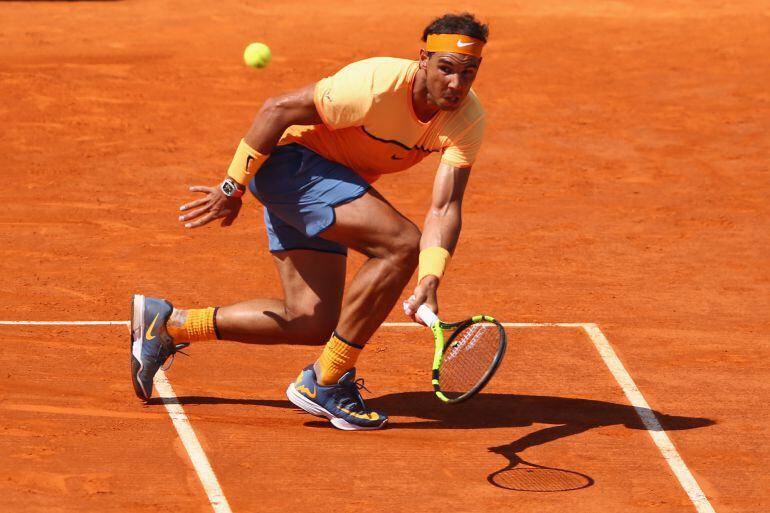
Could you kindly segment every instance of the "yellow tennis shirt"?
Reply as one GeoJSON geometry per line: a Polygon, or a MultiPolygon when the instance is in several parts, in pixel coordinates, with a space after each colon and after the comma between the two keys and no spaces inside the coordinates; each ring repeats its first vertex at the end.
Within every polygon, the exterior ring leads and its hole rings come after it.
{"type": "Polygon", "coordinates": [[[441,152],[441,161],[457,167],[468,167],[473,164],[481,144],[484,130],[484,110],[472,89],[456,111],[439,111],[429,122],[421,122],[415,114],[412,103],[412,86],[420,63],[411,60],[381,57],[367,59],[350,64],[332,76],[320,80],[315,87],[314,102],[324,124],[309,126],[291,126],[285,131],[279,144],[299,143],[327,159],[347,166],[371,183],[384,174],[402,171],[414,165],[433,152],[441,152]]]}

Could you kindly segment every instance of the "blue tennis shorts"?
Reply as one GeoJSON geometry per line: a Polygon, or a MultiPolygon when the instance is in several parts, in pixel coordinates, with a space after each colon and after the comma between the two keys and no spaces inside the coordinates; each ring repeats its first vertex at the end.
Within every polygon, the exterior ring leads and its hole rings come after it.
{"type": "Polygon", "coordinates": [[[306,249],[347,255],[347,248],[337,243],[322,238],[318,235],[335,223],[334,207],[354,200],[360,197],[372,186],[352,170],[340,164],[330,161],[301,145],[295,143],[276,147],[249,183],[250,192],[264,205],[264,217],[271,253],[297,249],[306,249]]]}

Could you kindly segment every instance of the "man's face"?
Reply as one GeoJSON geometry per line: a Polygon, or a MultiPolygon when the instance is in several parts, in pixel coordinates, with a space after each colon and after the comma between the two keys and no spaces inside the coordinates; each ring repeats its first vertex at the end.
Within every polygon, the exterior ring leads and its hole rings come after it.
{"type": "Polygon", "coordinates": [[[430,100],[442,110],[456,110],[468,94],[476,76],[481,61],[479,57],[463,54],[454,53],[436,52],[428,56],[427,52],[421,50],[420,67],[426,70],[428,94],[430,100]]]}

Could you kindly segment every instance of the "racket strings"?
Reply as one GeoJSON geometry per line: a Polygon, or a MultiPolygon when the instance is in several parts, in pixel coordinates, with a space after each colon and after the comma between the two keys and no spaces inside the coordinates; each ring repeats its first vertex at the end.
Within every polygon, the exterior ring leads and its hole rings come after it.
{"type": "Polygon", "coordinates": [[[469,326],[457,335],[445,351],[440,372],[440,384],[442,391],[446,394],[462,394],[474,387],[486,374],[497,354],[500,343],[499,331],[496,325],[489,323],[477,323],[469,326]]]}

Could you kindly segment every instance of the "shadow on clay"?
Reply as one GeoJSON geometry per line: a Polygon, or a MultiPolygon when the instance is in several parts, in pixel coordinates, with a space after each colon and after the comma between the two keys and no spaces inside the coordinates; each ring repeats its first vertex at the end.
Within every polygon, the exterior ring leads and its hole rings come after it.
{"type": "MultiPolygon", "coordinates": [[[[482,429],[530,426],[536,424],[549,424],[549,426],[530,433],[508,444],[486,449],[509,460],[504,468],[490,474],[488,480],[493,486],[509,490],[537,492],[565,492],[592,486],[595,482],[590,476],[575,471],[531,464],[521,457],[521,453],[530,448],[605,426],[621,425],[629,429],[647,430],[634,406],[588,399],[508,394],[481,394],[470,401],[456,405],[446,405],[437,401],[432,392],[399,392],[367,400],[371,408],[387,412],[392,417],[388,429],[482,429]],[[565,477],[574,480],[577,475],[583,480],[577,485],[565,486],[565,477]],[[502,480],[502,476],[526,476],[526,480],[502,480]],[[531,477],[539,474],[543,476],[533,483],[531,477]]],[[[184,405],[209,404],[231,404],[296,409],[288,400],[248,399],[199,396],[183,396],[167,401],[184,405]]],[[[679,416],[652,411],[665,431],[695,429],[714,425],[715,421],[707,418],[679,416]]],[[[305,423],[307,427],[333,429],[328,422],[312,420],[305,423]]],[[[147,403],[158,405],[164,402],[156,397],[147,403]]]]}

